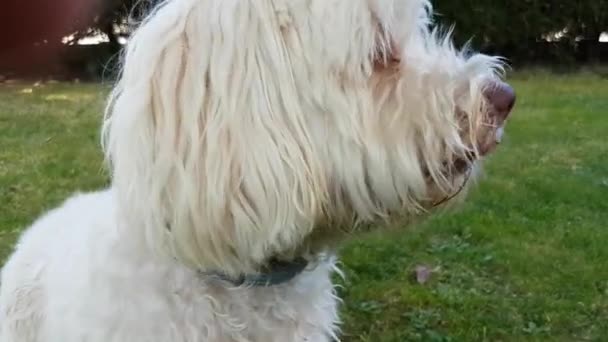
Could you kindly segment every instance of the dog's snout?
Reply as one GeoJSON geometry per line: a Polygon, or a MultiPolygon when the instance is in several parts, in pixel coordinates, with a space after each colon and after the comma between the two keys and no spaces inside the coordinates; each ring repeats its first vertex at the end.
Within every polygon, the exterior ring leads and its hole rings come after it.
{"type": "Polygon", "coordinates": [[[486,90],[484,94],[489,103],[493,106],[494,114],[500,117],[499,119],[503,120],[507,118],[514,106],[516,101],[516,95],[514,90],[511,86],[504,82],[498,81],[500,82],[495,82],[490,86],[486,90]]]}

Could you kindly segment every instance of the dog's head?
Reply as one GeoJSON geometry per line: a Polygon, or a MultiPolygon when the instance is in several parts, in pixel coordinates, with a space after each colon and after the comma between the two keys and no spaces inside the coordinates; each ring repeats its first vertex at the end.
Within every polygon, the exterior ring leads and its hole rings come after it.
{"type": "Polygon", "coordinates": [[[111,97],[104,127],[104,146],[113,171],[113,183],[121,206],[132,227],[142,227],[149,244],[166,249],[183,261],[202,268],[220,268],[229,274],[254,270],[271,256],[301,253],[314,235],[316,242],[336,229],[353,230],[356,222],[372,222],[391,217],[414,216],[450,201],[465,185],[482,157],[494,149],[514,101],[513,90],[499,79],[500,63],[496,58],[459,51],[450,46],[449,37],[431,28],[431,6],[426,0],[170,0],[157,7],[134,34],[128,45],[121,77],[111,97]]]}

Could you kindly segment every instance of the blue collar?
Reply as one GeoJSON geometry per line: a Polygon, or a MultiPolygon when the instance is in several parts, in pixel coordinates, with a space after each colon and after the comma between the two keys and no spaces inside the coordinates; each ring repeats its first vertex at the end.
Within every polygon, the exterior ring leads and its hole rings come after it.
{"type": "Polygon", "coordinates": [[[235,278],[226,275],[222,273],[211,272],[202,274],[215,277],[230,283],[235,286],[266,287],[281,285],[291,280],[304,271],[309,262],[303,258],[297,258],[291,261],[287,261],[271,260],[262,272],[255,274],[245,274],[235,278]]]}

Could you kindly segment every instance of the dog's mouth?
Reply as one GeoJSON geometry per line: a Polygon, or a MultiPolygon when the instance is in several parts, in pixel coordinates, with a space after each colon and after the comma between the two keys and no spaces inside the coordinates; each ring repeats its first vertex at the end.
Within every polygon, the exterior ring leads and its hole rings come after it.
{"type": "Polygon", "coordinates": [[[454,159],[451,166],[446,165],[452,174],[462,174],[467,172],[475,162],[495,152],[502,141],[505,133],[505,127],[506,123],[505,123],[491,130],[482,138],[478,139],[477,148],[477,153],[473,152],[473,151],[466,153],[464,157],[458,157],[454,159]]]}

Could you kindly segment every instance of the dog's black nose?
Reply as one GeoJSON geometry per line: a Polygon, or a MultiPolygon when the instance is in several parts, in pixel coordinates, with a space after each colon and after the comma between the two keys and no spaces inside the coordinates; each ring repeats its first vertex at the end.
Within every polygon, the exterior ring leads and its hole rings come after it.
{"type": "Polygon", "coordinates": [[[494,114],[498,116],[501,121],[506,119],[512,110],[515,104],[516,100],[516,95],[514,90],[511,86],[504,82],[500,81],[496,81],[486,88],[484,94],[490,104],[493,106],[494,114]]]}

